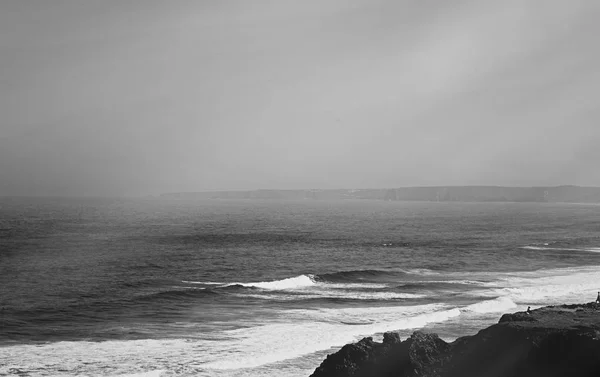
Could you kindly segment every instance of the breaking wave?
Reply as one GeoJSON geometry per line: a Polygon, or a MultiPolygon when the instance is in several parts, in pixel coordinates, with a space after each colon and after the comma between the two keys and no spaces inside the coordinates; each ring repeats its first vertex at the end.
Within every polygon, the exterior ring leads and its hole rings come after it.
{"type": "MultiPolygon", "coordinates": [[[[362,281],[360,277],[369,276],[382,276],[386,274],[380,271],[363,270],[319,275],[306,274],[279,280],[256,282],[237,282],[214,284],[204,288],[213,291],[225,291],[234,296],[270,300],[283,301],[324,299],[329,300],[383,300],[416,299],[427,296],[422,292],[413,290],[409,292],[401,287],[390,286],[390,283],[362,281]]],[[[184,281],[189,284],[207,284],[202,282],[184,281]]]]}
{"type": "MultiPolygon", "coordinates": [[[[255,288],[267,290],[287,290],[300,289],[314,286],[320,284],[324,284],[334,288],[384,288],[389,286],[390,282],[395,282],[406,281],[406,275],[426,275],[437,274],[432,270],[422,269],[408,271],[398,270],[393,271],[379,270],[357,270],[345,271],[321,274],[305,274],[293,277],[270,281],[250,282],[208,282],[184,280],[182,283],[216,286],[216,288],[238,287],[255,288]]],[[[438,282],[459,284],[465,281],[440,281],[438,282]]]]}
{"type": "Polygon", "coordinates": [[[279,280],[258,282],[229,282],[231,283],[219,282],[185,281],[182,281],[182,283],[190,284],[209,285],[215,286],[215,288],[241,287],[252,288],[256,288],[268,290],[284,290],[308,287],[315,285],[316,283],[314,275],[301,275],[294,277],[287,278],[279,280]]]}
{"type": "Polygon", "coordinates": [[[265,282],[245,283],[232,283],[224,285],[223,287],[232,286],[238,286],[258,288],[268,290],[281,290],[294,289],[308,287],[312,286],[316,284],[314,277],[314,275],[302,275],[298,276],[279,280],[265,282]]]}

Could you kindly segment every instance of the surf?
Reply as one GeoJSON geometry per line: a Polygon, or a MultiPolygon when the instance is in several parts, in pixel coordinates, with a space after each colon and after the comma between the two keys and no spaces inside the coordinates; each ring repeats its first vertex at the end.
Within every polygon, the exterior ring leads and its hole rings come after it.
{"type": "Polygon", "coordinates": [[[499,297],[495,299],[486,300],[469,305],[461,309],[462,312],[482,314],[490,313],[494,313],[505,312],[509,310],[517,307],[517,304],[512,301],[509,297],[499,297]]]}
{"type": "Polygon", "coordinates": [[[282,320],[277,323],[270,323],[255,327],[232,330],[225,332],[226,340],[218,345],[223,348],[220,357],[215,357],[203,364],[204,369],[229,370],[245,368],[255,368],[263,365],[300,357],[358,340],[360,337],[388,331],[413,329],[423,327],[429,323],[445,321],[460,314],[459,309],[433,304],[413,307],[351,308],[340,310],[292,310],[282,313],[282,320]]]}

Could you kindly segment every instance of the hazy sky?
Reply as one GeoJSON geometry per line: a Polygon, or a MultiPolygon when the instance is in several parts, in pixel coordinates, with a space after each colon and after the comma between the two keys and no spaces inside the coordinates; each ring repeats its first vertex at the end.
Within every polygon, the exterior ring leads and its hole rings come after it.
{"type": "Polygon", "coordinates": [[[130,195],[220,189],[291,188],[375,188],[423,185],[600,185],[600,1],[554,0],[436,0],[174,0],[1,0],[0,5],[0,195],[130,195]]]}

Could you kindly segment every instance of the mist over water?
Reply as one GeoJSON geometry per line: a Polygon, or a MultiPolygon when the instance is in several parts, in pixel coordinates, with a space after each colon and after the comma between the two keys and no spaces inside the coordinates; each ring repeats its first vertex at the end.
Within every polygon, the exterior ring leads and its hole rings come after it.
{"type": "Polygon", "coordinates": [[[13,373],[17,370],[30,375],[119,375],[141,373],[148,375],[253,376],[308,376],[326,354],[364,336],[380,337],[383,331],[398,330],[403,337],[420,328],[437,332],[447,340],[470,334],[494,322],[505,312],[543,305],[594,300],[600,278],[600,239],[597,234],[600,218],[596,205],[533,203],[458,203],[361,201],[216,200],[202,201],[99,199],[44,199],[6,198],[0,202],[0,296],[3,308],[0,338],[0,373],[13,373]]]}

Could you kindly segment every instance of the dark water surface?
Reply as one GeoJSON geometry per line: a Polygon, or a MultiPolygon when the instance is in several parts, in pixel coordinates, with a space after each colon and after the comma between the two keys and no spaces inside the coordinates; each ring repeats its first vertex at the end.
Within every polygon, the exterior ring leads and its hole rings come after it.
{"type": "Polygon", "coordinates": [[[242,375],[308,375],[325,353],[359,337],[396,329],[409,333],[415,328],[430,327],[449,339],[496,320],[500,313],[527,305],[594,300],[600,275],[600,207],[593,205],[537,203],[458,203],[355,201],[186,201],[147,199],[62,199],[2,198],[0,206],[0,376],[15,373],[34,375],[122,375],[126,374],[227,376],[242,375]]]}

